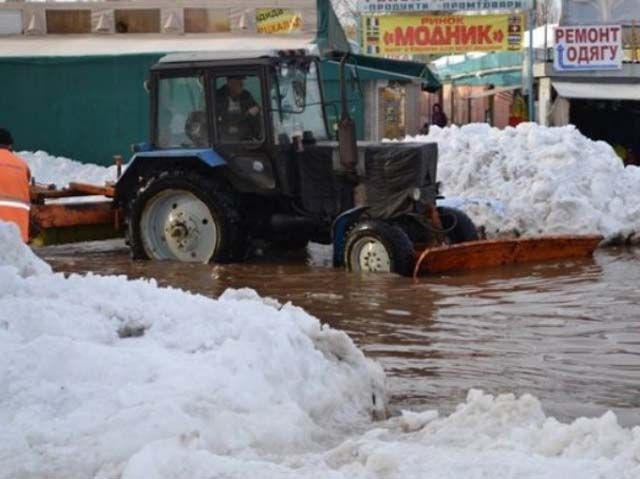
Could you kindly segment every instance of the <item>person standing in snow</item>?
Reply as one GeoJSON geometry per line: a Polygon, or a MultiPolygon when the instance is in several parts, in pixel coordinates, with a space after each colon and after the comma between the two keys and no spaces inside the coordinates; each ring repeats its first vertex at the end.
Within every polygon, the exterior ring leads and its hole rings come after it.
{"type": "Polygon", "coordinates": [[[30,191],[29,187],[30,177],[30,172],[26,162],[13,153],[13,139],[11,133],[4,128],[0,128],[0,221],[13,222],[19,227],[23,241],[27,242],[29,237],[30,201],[30,191]]]}
{"type": "Polygon", "coordinates": [[[438,126],[442,128],[447,126],[448,120],[446,114],[442,110],[440,103],[435,103],[432,108],[432,119],[431,123],[438,126]]]}

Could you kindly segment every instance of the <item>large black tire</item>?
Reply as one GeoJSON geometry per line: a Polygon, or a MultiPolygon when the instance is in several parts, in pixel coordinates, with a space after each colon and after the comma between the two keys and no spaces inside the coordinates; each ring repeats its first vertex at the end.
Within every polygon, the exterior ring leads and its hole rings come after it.
{"type": "MultiPolygon", "coordinates": [[[[207,250],[199,261],[224,263],[243,260],[246,256],[248,239],[239,208],[239,200],[219,182],[206,178],[199,174],[177,170],[163,173],[150,179],[138,192],[136,196],[131,202],[126,215],[126,234],[133,259],[166,259],[190,261],[179,257],[167,257],[152,249],[149,239],[149,232],[143,233],[141,223],[146,208],[151,208],[155,200],[172,191],[185,196],[192,195],[202,202],[210,214],[216,231],[214,245],[210,252],[207,250]]],[[[203,224],[207,224],[208,220],[202,220],[203,224]]]]}
{"type": "Polygon", "coordinates": [[[479,238],[476,227],[470,218],[463,212],[454,208],[444,207],[438,207],[437,209],[443,228],[446,232],[445,235],[450,244],[454,244],[478,240],[479,238]]]}
{"type": "Polygon", "coordinates": [[[358,223],[348,232],[345,244],[344,263],[349,271],[392,272],[405,276],[412,276],[415,262],[415,253],[413,245],[406,233],[398,226],[379,220],[366,220],[358,223]]]}

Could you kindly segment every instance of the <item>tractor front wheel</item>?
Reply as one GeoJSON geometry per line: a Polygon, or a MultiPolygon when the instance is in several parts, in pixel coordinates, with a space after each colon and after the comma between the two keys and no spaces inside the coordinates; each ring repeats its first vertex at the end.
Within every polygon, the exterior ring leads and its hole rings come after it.
{"type": "Polygon", "coordinates": [[[225,262],[241,259],[245,251],[246,239],[240,220],[237,204],[233,196],[214,182],[199,175],[178,171],[163,174],[150,180],[133,201],[127,221],[128,225],[127,234],[133,257],[157,260],[168,260],[205,263],[210,261],[225,262]]]}
{"type": "Polygon", "coordinates": [[[411,276],[414,267],[415,257],[413,245],[406,233],[398,226],[377,220],[368,220],[356,224],[348,233],[345,245],[345,264],[348,270],[356,272],[392,272],[407,276],[411,276]]]}

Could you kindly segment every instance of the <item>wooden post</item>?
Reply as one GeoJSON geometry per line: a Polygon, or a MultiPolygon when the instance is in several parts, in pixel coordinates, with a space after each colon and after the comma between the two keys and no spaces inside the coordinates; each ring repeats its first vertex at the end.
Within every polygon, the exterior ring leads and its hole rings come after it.
{"type": "Polygon", "coordinates": [[[454,82],[452,79],[451,83],[450,94],[450,105],[451,115],[450,122],[452,126],[455,122],[455,106],[454,91],[455,93],[454,86],[454,82]]]}
{"type": "Polygon", "coordinates": [[[636,19],[632,20],[632,33],[631,37],[632,53],[632,61],[637,62],[639,58],[638,57],[637,30],[636,32],[636,19]]]}
{"type": "Polygon", "coordinates": [[[492,127],[495,123],[495,93],[491,95],[490,94],[488,99],[489,109],[489,116],[490,124],[492,127]]]}
{"type": "Polygon", "coordinates": [[[123,157],[120,155],[114,155],[113,158],[115,166],[116,164],[117,170],[117,178],[121,178],[120,177],[122,173],[123,157]]]}

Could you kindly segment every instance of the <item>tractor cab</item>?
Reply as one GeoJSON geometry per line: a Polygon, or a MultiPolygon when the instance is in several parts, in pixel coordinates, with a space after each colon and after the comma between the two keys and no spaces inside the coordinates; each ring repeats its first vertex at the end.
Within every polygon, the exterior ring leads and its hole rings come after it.
{"type": "Polygon", "coordinates": [[[152,118],[151,143],[157,149],[200,148],[229,149],[229,145],[247,150],[269,149],[275,145],[292,143],[299,140],[325,140],[329,138],[319,77],[318,59],[302,51],[279,51],[194,53],[168,55],[152,68],[151,85],[152,118]]]}

